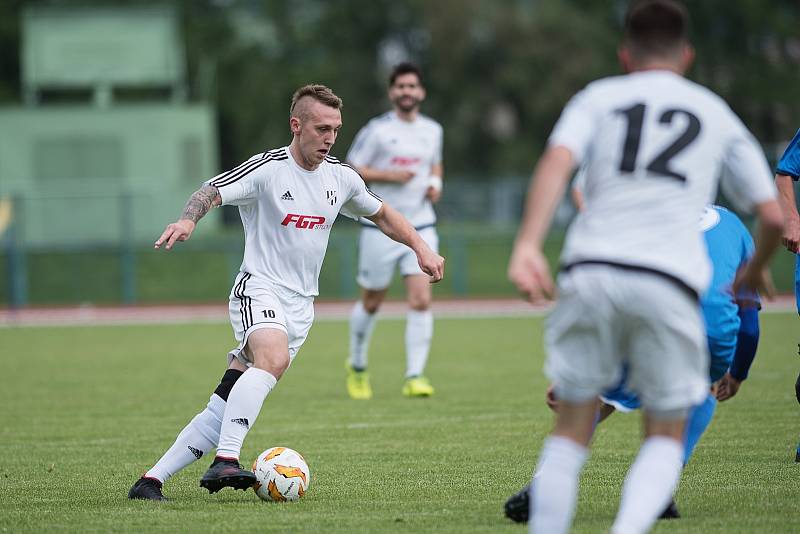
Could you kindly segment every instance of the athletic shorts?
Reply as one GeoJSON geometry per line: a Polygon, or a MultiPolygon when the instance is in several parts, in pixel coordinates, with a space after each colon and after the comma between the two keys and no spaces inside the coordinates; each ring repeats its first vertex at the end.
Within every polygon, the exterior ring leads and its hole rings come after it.
{"type": "Polygon", "coordinates": [[[709,357],[699,302],[679,283],[658,274],[601,265],[579,265],[558,277],[559,301],[546,321],[545,342],[548,354],[544,370],[554,384],[557,397],[572,402],[587,402],[622,380],[623,366],[627,365],[629,388],[638,395],[645,410],[664,413],[686,409],[702,401],[709,392],[709,357]]]}
{"type": "Polygon", "coordinates": [[[293,360],[306,338],[313,322],[314,314],[313,297],[305,296],[283,287],[254,281],[249,273],[240,272],[231,292],[229,302],[229,315],[235,338],[238,343],[237,347],[231,350],[228,355],[229,363],[235,358],[248,367],[253,365],[244,350],[249,335],[254,331],[265,328],[281,330],[287,334],[290,362],[293,360]]]}
{"type": "MultiPolygon", "coordinates": [[[[359,242],[359,253],[357,281],[360,287],[370,290],[379,290],[387,288],[391,282],[397,266],[402,276],[419,275],[424,274],[418,264],[416,254],[408,247],[391,239],[376,228],[366,227],[361,230],[359,242]]],[[[432,250],[438,252],[439,239],[435,227],[429,226],[418,230],[419,234],[432,250]]]]}
{"type": "Polygon", "coordinates": [[[623,373],[620,382],[614,387],[605,391],[600,395],[600,399],[606,404],[613,406],[616,410],[624,413],[636,410],[641,407],[641,403],[637,395],[627,387],[627,368],[623,365],[623,373]]]}

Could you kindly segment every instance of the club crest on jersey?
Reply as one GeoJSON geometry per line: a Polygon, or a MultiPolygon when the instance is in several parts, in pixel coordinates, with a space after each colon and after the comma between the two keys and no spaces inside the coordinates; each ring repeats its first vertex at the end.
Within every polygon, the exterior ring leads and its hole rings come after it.
{"type": "Polygon", "coordinates": [[[336,194],[336,190],[327,190],[326,193],[327,199],[328,201],[332,206],[336,204],[337,198],[336,194]]]}
{"type": "Polygon", "coordinates": [[[294,214],[288,213],[280,225],[287,226],[293,223],[296,228],[301,229],[319,229],[324,228],[324,224],[326,220],[324,216],[294,214]]]}

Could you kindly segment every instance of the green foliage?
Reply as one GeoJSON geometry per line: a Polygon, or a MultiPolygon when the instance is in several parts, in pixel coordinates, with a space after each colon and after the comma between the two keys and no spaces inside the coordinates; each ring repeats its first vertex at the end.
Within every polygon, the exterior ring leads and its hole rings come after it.
{"type": "MultiPolygon", "coordinates": [[[[619,73],[615,52],[626,2],[601,0],[438,0],[432,3],[419,0],[261,0],[224,2],[173,0],[182,17],[193,98],[213,100],[218,110],[223,167],[229,167],[256,152],[288,143],[287,115],[289,98],[299,85],[316,82],[329,85],[345,100],[344,125],[335,152],[343,157],[357,129],[372,116],[388,108],[385,94],[388,63],[407,56],[425,69],[429,97],[424,110],[442,122],[445,128],[445,160],[449,175],[483,180],[507,174],[527,174],[566,100],[591,79],[619,73]]],[[[710,0],[689,3],[698,60],[690,76],[725,97],[761,141],[768,144],[788,139],[800,123],[800,107],[794,105],[800,62],[800,7],[794,0],[710,0]]],[[[11,102],[19,93],[19,18],[23,2],[13,1],[0,4],[0,102],[11,102]]],[[[73,5],[104,5],[105,1],[74,0],[73,5]]],[[[127,1],[121,5],[138,5],[142,2],[127,1]]]]}
{"type": "MultiPolygon", "coordinates": [[[[197,482],[209,462],[205,457],[177,475],[165,487],[168,503],[132,502],[126,499],[127,488],[170,446],[176,434],[204,405],[222,373],[232,339],[228,324],[210,325],[0,329],[0,372],[5,379],[0,395],[0,489],[3,495],[0,528],[13,532],[73,531],[88,532],[236,532],[520,532],[525,530],[502,517],[502,502],[528,480],[542,442],[553,421],[543,402],[544,388],[541,319],[480,319],[438,320],[428,374],[438,391],[431,400],[401,398],[404,321],[379,321],[373,339],[370,371],[376,398],[364,403],[346,398],[343,365],[347,348],[347,323],[338,321],[317,323],[295,363],[267,400],[245,443],[242,458],[247,462],[269,446],[284,445],[300,450],[311,467],[311,487],[305,497],[294,504],[261,503],[251,491],[207,494],[197,482]]],[[[798,436],[792,384],[798,368],[795,352],[796,314],[765,314],[761,347],[750,376],[737,397],[721,406],[683,476],[676,498],[684,518],[657,524],[653,533],[702,532],[706,533],[795,532],[800,519],[794,450],[798,436]]],[[[625,473],[635,455],[639,439],[638,416],[616,415],[598,428],[592,455],[584,471],[574,533],[606,532],[612,523],[625,473]]]]}

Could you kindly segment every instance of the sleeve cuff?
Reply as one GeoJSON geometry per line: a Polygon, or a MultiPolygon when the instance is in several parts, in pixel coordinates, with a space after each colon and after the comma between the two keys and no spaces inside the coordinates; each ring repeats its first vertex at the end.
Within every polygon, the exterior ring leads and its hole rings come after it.
{"type": "Polygon", "coordinates": [[[776,174],[779,174],[791,177],[793,181],[798,181],[799,178],[800,180],[800,174],[792,172],[789,171],[781,168],[778,168],[775,170],[776,174]]]}

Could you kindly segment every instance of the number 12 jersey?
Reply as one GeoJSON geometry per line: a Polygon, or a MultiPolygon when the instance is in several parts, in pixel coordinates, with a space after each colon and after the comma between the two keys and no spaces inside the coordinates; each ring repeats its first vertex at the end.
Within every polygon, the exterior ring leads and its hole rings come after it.
{"type": "Polygon", "coordinates": [[[680,281],[701,294],[710,281],[710,266],[697,222],[705,206],[714,200],[721,175],[725,194],[742,209],[749,211],[756,204],[775,198],[776,194],[770,169],[758,143],[725,102],[711,91],[670,71],[650,70],[595,81],[573,97],[563,111],[549,139],[549,145],[566,147],[586,172],[585,195],[586,209],[577,216],[568,233],[561,260],[564,267],[581,262],[600,262],[660,272],[680,281]]]}

